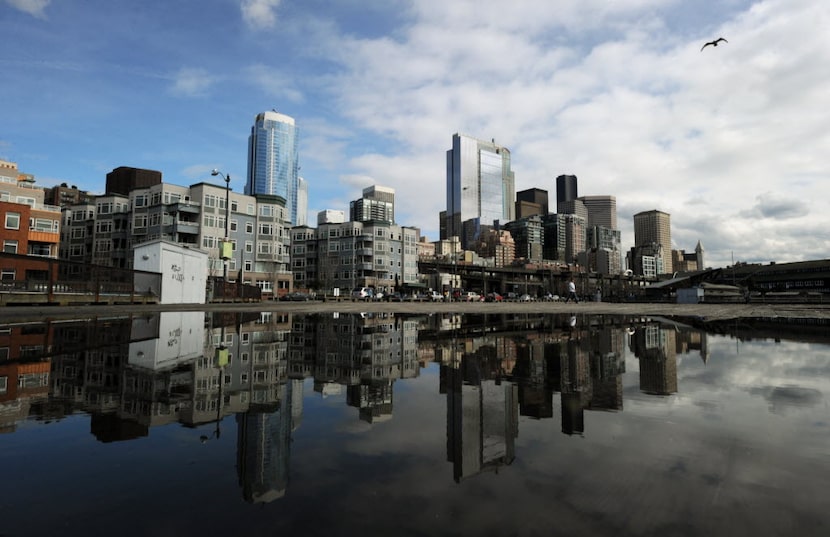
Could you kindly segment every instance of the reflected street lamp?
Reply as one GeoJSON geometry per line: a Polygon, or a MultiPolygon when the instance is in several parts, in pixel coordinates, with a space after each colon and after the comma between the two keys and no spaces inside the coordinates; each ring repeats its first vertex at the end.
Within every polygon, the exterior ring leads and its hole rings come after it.
{"type": "Polygon", "coordinates": [[[228,276],[229,263],[231,256],[231,244],[229,236],[229,213],[230,209],[229,200],[229,190],[230,176],[224,174],[217,169],[213,169],[211,173],[212,176],[222,176],[226,183],[226,196],[225,219],[225,235],[220,248],[221,256],[224,262],[223,273],[224,282],[227,282],[228,276]]]}

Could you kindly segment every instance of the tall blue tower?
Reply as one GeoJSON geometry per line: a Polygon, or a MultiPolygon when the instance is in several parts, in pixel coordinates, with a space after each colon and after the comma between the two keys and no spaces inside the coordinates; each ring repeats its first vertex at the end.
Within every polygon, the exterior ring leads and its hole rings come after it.
{"type": "Polygon", "coordinates": [[[293,118],[275,111],[258,113],[249,138],[248,170],[245,194],[249,195],[264,194],[280,196],[286,200],[286,205],[292,226],[298,224],[298,192],[299,188],[298,139],[298,129],[293,118]]]}

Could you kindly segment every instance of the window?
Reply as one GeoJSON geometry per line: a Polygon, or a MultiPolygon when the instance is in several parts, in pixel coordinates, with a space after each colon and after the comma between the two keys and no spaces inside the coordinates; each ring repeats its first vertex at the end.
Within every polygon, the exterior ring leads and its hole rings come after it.
{"type": "Polygon", "coordinates": [[[17,253],[18,249],[18,240],[4,240],[3,245],[3,252],[8,253],[17,253]]]}
{"type": "Polygon", "coordinates": [[[251,272],[253,269],[253,264],[251,260],[245,260],[244,263],[244,270],[247,272],[251,272]]]}
{"type": "Polygon", "coordinates": [[[254,229],[254,225],[253,222],[246,222],[245,225],[245,232],[248,234],[253,234],[254,229]]]}
{"type": "Polygon", "coordinates": [[[238,221],[232,219],[230,222],[230,230],[236,232],[238,228],[238,221]]]}
{"type": "Polygon", "coordinates": [[[57,232],[59,228],[59,221],[55,220],[40,218],[30,218],[30,229],[35,231],[48,232],[57,232]]]}
{"type": "Polygon", "coordinates": [[[0,377],[0,394],[5,394],[7,391],[8,387],[8,378],[7,376],[4,376],[0,377]]]}
{"type": "Polygon", "coordinates": [[[146,194],[141,194],[143,195],[137,195],[134,200],[134,207],[143,207],[147,205],[147,198],[146,194]]]}
{"type": "Polygon", "coordinates": [[[260,223],[259,226],[259,234],[262,235],[272,235],[273,233],[273,226],[272,224],[264,223],[260,223]]]}
{"type": "Polygon", "coordinates": [[[113,226],[113,222],[109,220],[97,220],[96,223],[96,233],[108,233],[112,232],[113,226]]]}
{"type": "Polygon", "coordinates": [[[245,241],[245,252],[248,253],[253,253],[254,249],[254,246],[252,241],[245,241]]]}
{"type": "Polygon", "coordinates": [[[238,202],[239,201],[233,200],[231,202],[231,211],[234,212],[238,212],[238,202]]]}
{"type": "Polygon", "coordinates": [[[270,217],[274,216],[274,207],[270,205],[264,205],[260,206],[260,215],[264,217],[270,217]]]}
{"type": "Polygon", "coordinates": [[[8,212],[6,214],[5,225],[6,229],[19,229],[20,223],[20,213],[8,212]]]}
{"type": "Polygon", "coordinates": [[[148,215],[145,214],[141,215],[136,215],[134,216],[133,227],[136,228],[146,228],[147,226],[147,216],[148,215]]]}
{"type": "Polygon", "coordinates": [[[16,277],[16,273],[15,269],[8,268],[0,269],[0,281],[14,281],[16,277]]]}
{"type": "Polygon", "coordinates": [[[45,256],[47,257],[52,255],[51,249],[50,245],[46,244],[36,244],[29,243],[29,250],[27,254],[37,256],[45,256]]]}

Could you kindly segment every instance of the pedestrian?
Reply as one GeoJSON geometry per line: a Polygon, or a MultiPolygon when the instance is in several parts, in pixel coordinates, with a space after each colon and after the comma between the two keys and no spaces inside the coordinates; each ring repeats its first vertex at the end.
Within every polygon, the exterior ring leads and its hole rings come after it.
{"type": "Polygon", "coordinates": [[[568,293],[564,303],[568,303],[572,298],[576,304],[579,302],[576,292],[576,287],[572,277],[568,283],[568,293]]]}

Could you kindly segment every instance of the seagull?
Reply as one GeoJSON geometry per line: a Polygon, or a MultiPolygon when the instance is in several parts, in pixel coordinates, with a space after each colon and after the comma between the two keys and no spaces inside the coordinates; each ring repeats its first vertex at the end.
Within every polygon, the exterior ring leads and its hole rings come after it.
{"type": "Polygon", "coordinates": [[[723,41],[724,42],[728,43],[728,42],[725,38],[721,37],[717,39],[716,40],[705,43],[701,49],[701,51],[707,46],[711,45],[715,47],[717,47],[719,42],[723,41]]]}

